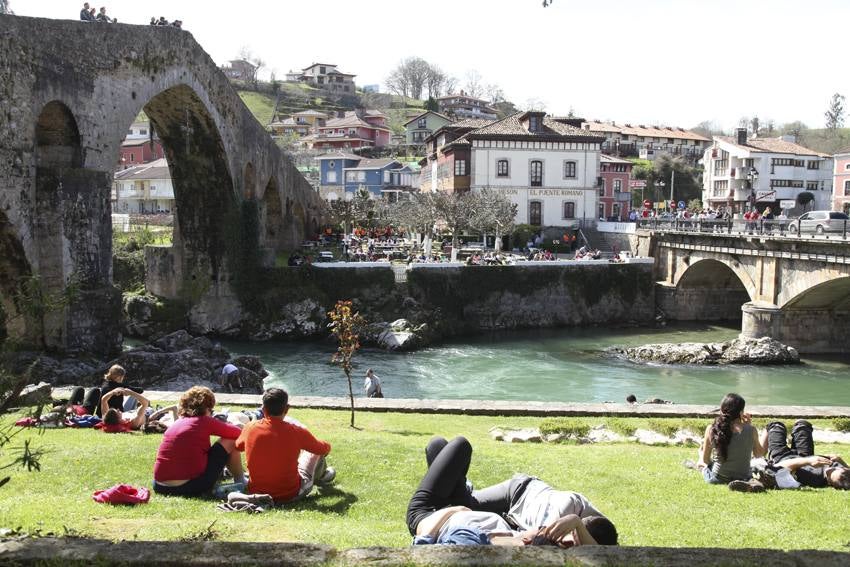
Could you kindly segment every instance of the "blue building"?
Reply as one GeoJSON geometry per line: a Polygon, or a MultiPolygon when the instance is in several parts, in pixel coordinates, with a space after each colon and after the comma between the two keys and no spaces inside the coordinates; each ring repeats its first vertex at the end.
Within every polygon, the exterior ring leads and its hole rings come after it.
{"type": "Polygon", "coordinates": [[[410,191],[418,188],[418,181],[414,186],[414,180],[418,180],[418,175],[393,158],[368,159],[344,152],[332,152],[315,157],[319,164],[319,192],[323,198],[332,200],[344,197],[345,193],[353,193],[362,187],[366,189],[376,198],[386,198],[388,193],[394,193],[393,197],[397,197],[397,193],[405,190],[410,191]]]}

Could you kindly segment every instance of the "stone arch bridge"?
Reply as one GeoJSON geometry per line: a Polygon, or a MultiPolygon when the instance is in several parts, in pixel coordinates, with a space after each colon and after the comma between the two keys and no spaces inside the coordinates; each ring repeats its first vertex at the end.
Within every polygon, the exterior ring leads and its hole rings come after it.
{"type": "Polygon", "coordinates": [[[640,252],[655,257],[656,304],[670,319],[699,321],[742,319],[742,336],[771,336],[804,352],[848,352],[850,345],[850,243],[836,239],[725,235],[657,231],[641,233],[638,238],[640,252]]]}
{"type": "Polygon", "coordinates": [[[155,255],[160,271],[168,276],[152,284],[157,294],[175,297],[193,290],[214,297],[222,291],[250,246],[255,257],[274,257],[261,252],[290,248],[316,229],[323,213],[318,196],[243,104],[225,76],[188,32],[169,27],[88,24],[80,22],[0,16],[0,290],[7,334],[53,348],[110,354],[120,346],[120,295],[112,285],[110,191],[121,143],[140,111],[145,111],[164,145],[174,185],[176,204],[174,246],[155,255]],[[35,274],[47,297],[58,297],[73,279],[76,292],[62,309],[45,313],[21,304],[18,283],[35,274]]]}

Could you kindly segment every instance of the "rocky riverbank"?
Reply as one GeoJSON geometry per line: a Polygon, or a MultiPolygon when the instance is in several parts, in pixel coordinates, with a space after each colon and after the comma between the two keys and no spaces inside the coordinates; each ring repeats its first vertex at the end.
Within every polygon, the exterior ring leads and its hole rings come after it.
{"type": "Polygon", "coordinates": [[[47,382],[52,385],[70,385],[95,386],[100,384],[107,369],[114,364],[122,365],[127,371],[127,382],[148,389],[181,391],[195,385],[207,386],[213,390],[252,394],[263,393],[263,378],[268,375],[258,357],[248,356],[232,357],[230,353],[220,345],[205,337],[196,337],[181,329],[148,344],[122,352],[117,358],[106,362],[89,357],[59,358],[44,354],[23,352],[16,354],[14,359],[6,360],[5,364],[14,372],[20,374],[28,372],[31,383],[47,382]],[[218,383],[222,367],[230,362],[239,369],[239,384],[225,389],[218,383]]]}
{"type": "Polygon", "coordinates": [[[608,354],[625,358],[633,362],[642,363],[714,365],[742,364],[761,365],[784,364],[793,364],[801,362],[799,354],[795,349],[768,337],[761,338],[740,338],[720,343],[674,343],[650,344],[627,348],[615,347],[608,350],[608,354]]]}

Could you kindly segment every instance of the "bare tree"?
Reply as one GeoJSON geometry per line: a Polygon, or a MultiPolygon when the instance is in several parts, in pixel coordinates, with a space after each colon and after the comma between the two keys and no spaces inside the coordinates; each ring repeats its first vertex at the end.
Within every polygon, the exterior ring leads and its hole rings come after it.
{"type": "Polygon", "coordinates": [[[464,87],[467,95],[469,96],[478,98],[482,96],[485,88],[483,83],[482,76],[475,70],[470,70],[466,72],[465,81],[465,85],[464,87]]]}
{"type": "Polygon", "coordinates": [[[9,0],[0,0],[0,14],[13,14],[9,6],[10,3],[9,0]]]}
{"type": "Polygon", "coordinates": [[[445,94],[452,94],[456,92],[458,84],[458,80],[457,77],[451,76],[447,76],[444,83],[444,90],[445,94]]]}
{"type": "Polygon", "coordinates": [[[435,194],[435,206],[440,220],[444,222],[452,232],[452,248],[451,261],[457,260],[458,240],[459,233],[470,226],[469,223],[475,197],[471,192],[462,193],[454,192],[455,193],[439,192],[435,194]]]}
{"type": "Polygon", "coordinates": [[[760,121],[757,116],[753,116],[749,122],[749,126],[752,136],[758,137],[760,132],[760,121]]]}
{"type": "Polygon", "coordinates": [[[765,122],[765,132],[768,137],[772,137],[776,130],[776,125],[774,119],[767,119],[765,122]]]}
{"type": "Polygon", "coordinates": [[[517,212],[517,205],[513,203],[504,195],[500,192],[489,189],[485,189],[474,194],[471,203],[470,226],[486,237],[486,233],[493,232],[496,238],[496,250],[499,251],[501,242],[501,236],[511,231],[517,212]]]}
{"type": "Polygon", "coordinates": [[[802,121],[796,121],[784,124],[780,130],[783,135],[793,135],[796,143],[802,143],[802,141],[804,134],[808,128],[802,121]]]}
{"type": "Polygon", "coordinates": [[[541,98],[533,97],[526,100],[524,111],[525,110],[529,111],[534,110],[542,111],[546,109],[546,103],[541,98]]]}
{"type": "Polygon", "coordinates": [[[429,81],[432,75],[433,70],[433,66],[423,59],[419,57],[410,57],[399,62],[396,68],[392,70],[390,74],[385,81],[388,90],[400,96],[409,97],[421,100],[423,92],[427,86],[430,92],[431,85],[429,81]]]}
{"type": "Polygon", "coordinates": [[[498,85],[493,83],[489,83],[485,89],[487,98],[493,104],[505,101],[506,100],[503,89],[498,85]]]}
{"type": "Polygon", "coordinates": [[[437,98],[441,96],[448,76],[443,72],[441,68],[435,64],[429,64],[428,77],[427,75],[426,84],[428,98],[437,98]]]}
{"type": "Polygon", "coordinates": [[[824,114],[826,122],[826,128],[833,131],[843,126],[844,120],[844,105],[845,97],[839,93],[835,93],[830,100],[828,109],[824,114]]]}
{"type": "Polygon", "coordinates": [[[385,80],[385,84],[389,92],[406,98],[409,97],[410,87],[406,77],[398,67],[392,71],[385,80]]]}

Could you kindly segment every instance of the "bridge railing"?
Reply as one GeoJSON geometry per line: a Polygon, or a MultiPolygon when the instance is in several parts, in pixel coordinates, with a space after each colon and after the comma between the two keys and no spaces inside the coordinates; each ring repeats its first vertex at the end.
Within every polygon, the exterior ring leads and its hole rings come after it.
{"type": "Polygon", "coordinates": [[[741,236],[757,235],[771,237],[810,238],[818,238],[838,240],[848,240],[848,231],[850,227],[847,220],[832,220],[824,227],[801,225],[800,219],[761,219],[753,221],[742,219],[706,219],[654,218],[638,220],[638,227],[649,230],[741,236]]]}

